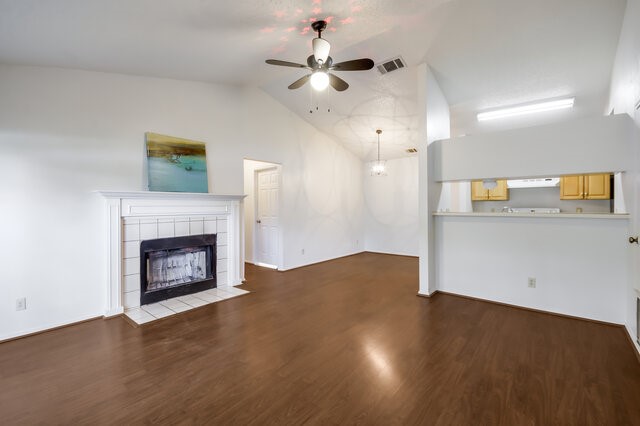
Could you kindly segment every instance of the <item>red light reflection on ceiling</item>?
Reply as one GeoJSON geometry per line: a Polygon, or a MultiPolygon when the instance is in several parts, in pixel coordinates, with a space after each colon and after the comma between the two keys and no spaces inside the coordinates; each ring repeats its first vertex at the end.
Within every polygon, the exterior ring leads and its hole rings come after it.
{"type": "Polygon", "coordinates": [[[322,6],[322,0],[308,0],[307,7],[304,6],[300,7],[301,1],[298,6],[289,10],[283,8],[277,9],[272,12],[275,22],[260,29],[261,39],[266,35],[273,34],[277,37],[278,46],[271,49],[273,54],[285,52],[291,37],[282,35],[283,34],[292,34],[297,31],[300,36],[307,37],[314,33],[309,25],[321,19],[325,20],[328,25],[326,31],[334,33],[342,26],[353,24],[356,20],[355,15],[359,14],[365,9],[360,0],[348,0],[331,15],[322,18],[323,9],[322,6]],[[345,17],[341,18],[335,16],[340,11],[350,14],[345,17]]]}

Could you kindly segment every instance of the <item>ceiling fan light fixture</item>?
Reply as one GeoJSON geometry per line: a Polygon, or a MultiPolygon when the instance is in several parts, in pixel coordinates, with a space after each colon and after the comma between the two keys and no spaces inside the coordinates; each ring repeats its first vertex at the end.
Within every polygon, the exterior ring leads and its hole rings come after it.
{"type": "Polygon", "coordinates": [[[324,39],[318,37],[313,39],[312,44],[313,51],[316,62],[326,63],[328,57],[330,52],[330,43],[324,39]]]}
{"type": "Polygon", "coordinates": [[[311,75],[310,82],[312,87],[317,91],[323,91],[328,87],[329,83],[329,77],[327,73],[321,70],[317,70],[311,75]]]}

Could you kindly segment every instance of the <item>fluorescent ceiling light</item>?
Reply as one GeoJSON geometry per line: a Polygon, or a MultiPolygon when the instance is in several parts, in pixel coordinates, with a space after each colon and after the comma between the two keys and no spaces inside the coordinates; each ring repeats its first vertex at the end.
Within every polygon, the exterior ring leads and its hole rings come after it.
{"type": "Polygon", "coordinates": [[[549,111],[574,107],[574,98],[566,98],[568,99],[563,99],[532,104],[514,107],[505,108],[476,114],[478,121],[484,121],[501,118],[516,116],[527,114],[549,111]]]}

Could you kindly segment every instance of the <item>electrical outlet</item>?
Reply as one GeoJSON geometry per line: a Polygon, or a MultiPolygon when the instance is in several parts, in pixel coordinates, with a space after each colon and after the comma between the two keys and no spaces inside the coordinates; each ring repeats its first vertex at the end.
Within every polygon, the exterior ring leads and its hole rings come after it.
{"type": "Polygon", "coordinates": [[[529,277],[528,280],[528,287],[531,288],[536,288],[536,278],[532,277],[529,277]]]}
{"type": "Polygon", "coordinates": [[[16,299],[16,311],[26,310],[26,297],[24,297],[16,299]]]}
{"type": "Polygon", "coordinates": [[[303,247],[301,250],[301,254],[304,255],[305,254],[305,250],[303,247]]]}

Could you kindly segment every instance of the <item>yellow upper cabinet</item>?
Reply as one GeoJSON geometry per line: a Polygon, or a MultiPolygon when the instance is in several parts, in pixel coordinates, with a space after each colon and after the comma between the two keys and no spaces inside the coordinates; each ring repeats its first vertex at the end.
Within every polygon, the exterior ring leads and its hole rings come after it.
{"type": "Polygon", "coordinates": [[[503,179],[499,180],[496,180],[497,186],[490,190],[486,189],[483,184],[482,180],[476,180],[471,182],[471,197],[472,201],[485,201],[490,200],[495,201],[504,200],[508,200],[509,198],[508,194],[507,181],[503,179]]]}
{"type": "Polygon", "coordinates": [[[610,193],[610,180],[611,176],[608,174],[600,174],[596,175],[588,175],[584,176],[585,195],[585,199],[598,199],[603,200],[611,198],[610,193]]]}
{"type": "Polygon", "coordinates": [[[584,175],[567,176],[561,177],[560,186],[560,198],[565,200],[576,199],[599,199],[601,200],[610,199],[610,174],[597,174],[593,175],[584,175]]]}
{"type": "Polygon", "coordinates": [[[482,180],[476,181],[471,181],[471,197],[472,201],[488,200],[488,191],[483,185],[482,180]]]}
{"type": "Polygon", "coordinates": [[[509,200],[508,192],[507,181],[503,179],[501,180],[497,180],[497,186],[489,191],[489,200],[509,200]]]}
{"type": "Polygon", "coordinates": [[[573,176],[565,176],[561,177],[560,184],[560,198],[567,200],[584,199],[584,181],[583,176],[579,175],[575,175],[573,176]]]}

